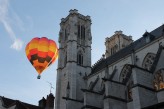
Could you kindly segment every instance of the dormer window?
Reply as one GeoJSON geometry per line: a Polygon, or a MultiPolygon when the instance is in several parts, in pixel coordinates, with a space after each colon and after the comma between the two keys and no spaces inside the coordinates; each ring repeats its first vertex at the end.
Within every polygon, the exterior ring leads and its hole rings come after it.
{"type": "Polygon", "coordinates": [[[151,33],[145,32],[143,36],[144,38],[145,36],[146,43],[149,43],[152,39],[153,41],[154,37],[151,33]]]}
{"type": "Polygon", "coordinates": [[[146,38],[146,43],[150,42],[150,37],[148,35],[146,38]]]}

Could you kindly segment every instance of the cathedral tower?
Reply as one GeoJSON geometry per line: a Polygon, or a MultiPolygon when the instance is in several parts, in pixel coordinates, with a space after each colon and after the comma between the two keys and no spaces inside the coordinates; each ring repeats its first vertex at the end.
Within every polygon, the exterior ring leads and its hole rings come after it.
{"type": "Polygon", "coordinates": [[[69,15],[65,18],[61,18],[59,37],[59,54],[58,63],[57,76],[56,95],[55,109],[66,109],[67,102],[62,98],[64,97],[76,100],[81,100],[83,99],[83,95],[81,89],[86,87],[83,77],[91,72],[91,45],[92,41],[91,32],[91,21],[90,16],[86,16],[82,15],[75,9],[69,11],[69,15]]]}
{"type": "Polygon", "coordinates": [[[109,38],[110,37],[107,37],[105,42],[106,50],[106,54],[105,52],[106,57],[108,57],[114,54],[120,50],[124,48],[133,42],[132,37],[133,36],[128,36],[122,33],[124,32],[121,31],[116,31],[114,35],[109,38]]]}

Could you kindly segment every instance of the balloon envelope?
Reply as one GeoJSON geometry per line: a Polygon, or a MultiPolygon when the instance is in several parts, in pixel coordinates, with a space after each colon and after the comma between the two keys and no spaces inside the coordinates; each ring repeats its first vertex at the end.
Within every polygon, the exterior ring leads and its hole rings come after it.
{"type": "Polygon", "coordinates": [[[27,58],[36,70],[38,72],[39,76],[43,71],[44,70],[56,60],[58,56],[58,48],[55,42],[55,41],[52,40],[45,37],[40,38],[36,37],[37,38],[34,38],[27,44],[25,49],[27,58]]]}

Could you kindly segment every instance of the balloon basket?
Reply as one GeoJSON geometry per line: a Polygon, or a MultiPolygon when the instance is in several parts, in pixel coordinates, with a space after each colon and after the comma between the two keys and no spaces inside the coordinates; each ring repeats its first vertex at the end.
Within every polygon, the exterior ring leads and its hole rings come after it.
{"type": "Polygon", "coordinates": [[[40,79],[41,77],[41,75],[39,75],[38,74],[37,79],[40,79]]]}

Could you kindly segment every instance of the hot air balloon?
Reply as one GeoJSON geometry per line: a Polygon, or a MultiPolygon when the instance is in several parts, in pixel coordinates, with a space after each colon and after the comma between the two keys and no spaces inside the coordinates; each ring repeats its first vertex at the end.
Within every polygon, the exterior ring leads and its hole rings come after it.
{"type": "Polygon", "coordinates": [[[40,38],[36,37],[34,38],[27,44],[25,49],[27,58],[36,70],[38,73],[38,77],[36,78],[40,79],[41,75],[41,73],[57,59],[58,55],[58,48],[55,42],[55,41],[52,40],[45,37],[40,38]]]}

